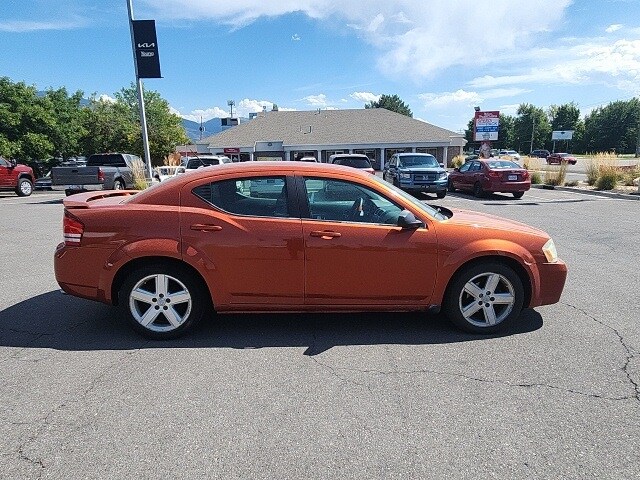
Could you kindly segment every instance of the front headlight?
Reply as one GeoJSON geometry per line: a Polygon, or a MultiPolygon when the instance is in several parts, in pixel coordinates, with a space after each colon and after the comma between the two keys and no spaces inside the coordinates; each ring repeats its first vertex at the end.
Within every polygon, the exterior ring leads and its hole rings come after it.
{"type": "Polygon", "coordinates": [[[448,174],[446,173],[448,172],[441,172],[440,174],[439,172],[438,179],[443,180],[441,179],[446,179],[448,174]]]}
{"type": "Polygon", "coordinates": [[[552,263],[556,262],[558,259],[557,251],[554,243],[551,238],[543,245],[542,250],[547,260],[547,262],[552,263]]]}
{"type": "Polygon", "coordinates": [[[411,178],[411,174],[409,173],[400,173],[400,178],[405,179],[409,179],[411,178]]]}

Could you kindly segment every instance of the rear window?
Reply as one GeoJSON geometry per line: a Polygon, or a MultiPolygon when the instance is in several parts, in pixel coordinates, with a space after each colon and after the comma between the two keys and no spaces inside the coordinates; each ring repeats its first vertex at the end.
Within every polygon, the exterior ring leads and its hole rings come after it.
{"type": "Polygon", "coordinates": [[[368,159],[360,157],[361,158],[355,157],[347,157],[341,158],[336,159],[334,163],[351,167],[356,168],[371,168],[371,165],[368,159]]]}
{"type": "Polygon", "coordinates": [[[491,161],[487,162],[487,166],[491,169],[504,169],[521,168],[520,165],[510,161],[501,160],[497,160],[495,161],[491,161]]]}
{"type": "Polygon", "coordinates": [[[122,155],[118,154],[107,154],[103,155],[91,155],[87,161],[87,166],[104,166],[125,167],[126,165],[125,161],[122,155]]]}

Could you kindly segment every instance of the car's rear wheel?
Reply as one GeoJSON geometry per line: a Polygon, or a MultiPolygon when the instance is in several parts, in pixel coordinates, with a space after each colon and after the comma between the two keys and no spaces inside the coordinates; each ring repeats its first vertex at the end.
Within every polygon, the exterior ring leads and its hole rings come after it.
{"type": "Polygon", "coordinates": [[[481,198],[485,196],[485,193],[479,181],[474,184],[473,191],[474,197],[481,198]]]}
{"type": "Polygon", "coordinates": [[[520,314],[523,306],[524,298],[524,288],[520,279],[513,269],[501,263],[489,262],[483,262],[465,269],[458,273],[449,286],[445,300],[445,313],[456,326],[469,332],[490,334],[503,330],[513,323],[520,314]]]}
{"type": "Polygon", "coordinates": [[[124,283],[120,291],[119,303],[125,310],[127,318],[134,329],[148,338],[155,339],[169,339],[178,337],[182,335],[201,319],[209,304],[208,300],[208,294],[197,279],[186,269],[175,266],[159,264],[155,264],[142,267],[131,273],[124,283]]]}
{"type": "Polygon", "coordinates": [[[451,192],[455,192],[456,190],[456,188],[455,188],[452,180],[450,179],[449,178],[448,185],[448,191],[451,192]]]}
{"type": "Polygon", "coordinates": [[[517,199],[523,198],[524,192],[520,191],[522,192],[512,192],[513,197],[517,199]]]}
{"type": "Polygon", "coordinates": [[[33,191],[33,183],[27,178],[19,178],[16,188],[16,194],[21,197],[30,196],[33,191]]]}
{"type": "Polygon", "coordinates": [[[116,190],[121,190],[125,189],[125,187],[124,183],[120,180],[115,180],[114,182],[113,189],[116,190]]]}

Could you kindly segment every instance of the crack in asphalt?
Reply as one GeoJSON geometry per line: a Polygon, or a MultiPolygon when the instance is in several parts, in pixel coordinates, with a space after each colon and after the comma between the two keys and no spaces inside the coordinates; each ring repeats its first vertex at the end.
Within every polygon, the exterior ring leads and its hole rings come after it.
{"type": "Polygon", "coordinates": [[[620,369],[626,376],[629,382],[633,387],[635,395],[626,398],[635,398],[640,404],[640,384],[632,378],[630,370],[630,363],[635,358],[635,354],[633,353],[631,348],[625,341],[621,333],[615,328],[594,317],[594,316],[588,313],[583,309],[568,303],[562,303],[562,304],[575,310],[582,314],[593,321],[613,332],[617,337],[619,342],[626,352],[626,358],[624,364],[620,369]]]}
{"type": "MultiPolygon", "coordinates": [[[[127,351],[112,362],[92,379],[87,387],[79,393],[78,398],[62,403],[52,409],[41,419],[35,422],[41,424],[33,434],[25,441],[18,446],[17,453],[19,458],[41,468],[38,478],[41,478],[43,471],[46,467],[42,459],[34,459],[24,452],[26,447],[37,439],[50,424],[50,418],[59,411],[71,404],[78,403],[84,400],[96,387],[104,377],[121,364],[122,359],[132,356],[140,351],[151,342],[147,342],[139,348],[131,351],[127,351]]],[[[34,422],[15,422],[14,424],[24,424],[26,423],[30,425],[34,422]]]]}

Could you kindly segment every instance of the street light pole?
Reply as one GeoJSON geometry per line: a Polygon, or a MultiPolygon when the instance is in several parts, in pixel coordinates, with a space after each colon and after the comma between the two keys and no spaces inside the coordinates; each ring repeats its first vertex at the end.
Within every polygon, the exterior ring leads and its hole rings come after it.
{"type": "Polygon", "coordinates": [[[530,146],[530,154],[532,153],[533,149],[534,136],[535,128],[535,118],[532,113],[532,130],[530,146]]]}
{"type": "Polygon", "coordinates": [[[145,161],[149,176],[151,176],[152,169],[147,127],[145,107],[144,102],[143,85],[142,80],[139,76],[137,61],[133,25],[133,7],[132,0],[127,0],[128,11],[132,48],[136,79],[139,110],[141,125],[143,146],[145,161]]]}

